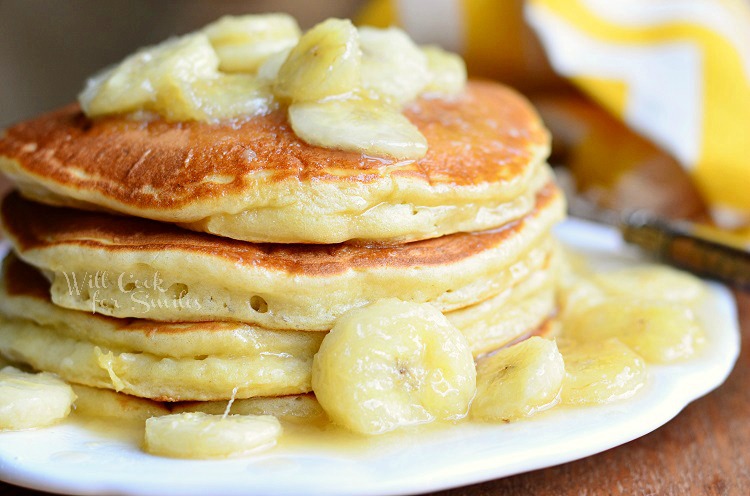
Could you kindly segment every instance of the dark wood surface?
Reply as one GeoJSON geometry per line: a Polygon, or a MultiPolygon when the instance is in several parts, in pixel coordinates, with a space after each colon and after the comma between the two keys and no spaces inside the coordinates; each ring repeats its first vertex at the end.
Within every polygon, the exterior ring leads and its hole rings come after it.
{"type": "MultiPolygon", "coordinates": [[[[625,495],[750,495],[750,294],[737,294],[743,341],[740,358],[729,379],[717,390],[691,404],[673,420],[649,435],[603,453],[563,465],[484,483],[437,493],[441,496],[527,495],[591,495],[602,494],[625,495]]],[[[29,496],[46,494],[0,483],[0,496],[29,496]]]]}

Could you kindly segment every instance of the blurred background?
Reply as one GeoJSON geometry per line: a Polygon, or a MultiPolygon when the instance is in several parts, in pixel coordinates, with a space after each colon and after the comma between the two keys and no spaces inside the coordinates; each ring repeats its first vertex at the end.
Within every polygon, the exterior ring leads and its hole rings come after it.
{"type": "Polygon", "coordinates": [[[0,0],[0,128],[73,101],[88,76],[139,48],[196,29],[227,13],[286,12],[296,16],[303,30],[328,17],[350,17],[363,24],[404,27],[419,43],[436,43],[464,55],[471,77],[491,78],[513,86],[533,100],[553,135],[553,164],[566,166],[579,193],[599,205],[615,209],[646,208],[665,216],[691,219],[717,225],[750,241],[750,196],[745,185],[750,183],[750,167],[745,158],[750,147],[750,10],[747,0],[678,0],[613,2],[605,0],[319,0],[183,0],[161,1],[133,0],[0,0]]]}

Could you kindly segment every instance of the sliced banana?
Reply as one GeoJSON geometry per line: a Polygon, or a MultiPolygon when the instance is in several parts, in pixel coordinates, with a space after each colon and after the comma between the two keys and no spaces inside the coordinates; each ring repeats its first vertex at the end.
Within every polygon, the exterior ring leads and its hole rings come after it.
{"type": "Polygon", "coordinates": [[[24,372],[12,367],[5,367],[0,372],[0,430],[21,430],[49,426],[67,417],[76,398],[72,388],[66,383],[53,374],[45,373],[32,374],[24,372]]]}
{"type": "Polygon", "coordinates": [[[593,273],[590,266],[589,261],[583,254],[575,251],[570,247],[563,244],[559,244],[560,264],[561,269],[560,273],[561,285],[564,287],[581,278],[590,277],[593,273]]]}
{"type": "MultiPolygon", "coordinates": [[[[85,112],[91,116],[130,112],[141,109],[156,110],[160,107],[168,111],[165,101],[171,100],[164,94],[177,91],[181,88],[189,88],[191,84],[198,80],[214,77],[218,68],[219,61],[207,37],[202,34],[193,34],[182,37],[170,39],[158,45],[144,48],[127,58],[115,67],[104,72],[89,80],[79,99],[85,112]]],[[[179,97],[189,99],[190,94],[179,97]]]]}
{"type": "Polygon", "coordinates": [[[436,46],[423,46],[422,50],[427,60],[427,65],[430,77],[429,81],[422,91],[425,93],[435,93],[445,95],[454,95],[460,93],[464,90],[467,79],[467,72],[465,63],[461,57],[457,54],[448,52],[436,46]]]}
{"type": "Polygon", "coordinates": [[[295,18],[285,14],[263,14],[261,15],[225,16],[203,28],[203,32],[207,35],[219,58],[221,71],[230,72],[242,72],[253,73],[260,67],[262,63],[272,55],[292,48],[298,42],[300,35],[300,30],[295,18]]]}
{"type": "Polygon", "coordinates": [[[278,420],[271,416],[236,415],[222,416],[195,412],[175,414],[150,418],[146,422],[144,447],[147,452],[157,455],[178,458],[193,458],[197,459],[239,457],[274,446],[283,429],[278,420]]]}
{"type": "MultiPolygon", "coordinates": [[[[192,93],[192,99],[176,100],[185,104],[181,106],[175,106],[171,112],[171,116],[176,116],[180,107],[184,113],[182,120],[215,120],[219,119],[263,114],[276,107],[273,97],[267,84],[250,75],[244,74],[226,74],[215,78],[197,81],[188,91],[192,93]]],[[[177,92],[174,97],[180,98],[177,92]]]]}
{"type": "Polygon", "coordinates": [[[692,310],[687,306],[666,301],[647,301],[630,298],[612,298],[577,313],[564,321],[564,334],[572,338],[584,342],[605,340],[614,337],[619,339],[648,362],[659,363],[667,363],[692,356],[704,341],[704,333],[692,310]]]}
{"type": "Polygon", "coordinates": [[[384,98],[399,106],[416,98],[431,80],[431,75],[428,70],[428,62],[427,57],[413,41],[401,30],[396,28],[380,29],[369,27],[360,27],[359,32],[359,41],[362,52],[362,59],[361,70],[363,88],[375,92],[379,98],[384,98]]]}
{"type": "Polygon", "coordinates": [[[621,269],[595,275],[592,279],[598,285],[608,294],[617,297],[628,297],[645,300],[665,300],[675,302],[691,303],[697,301],[705,292],[705,285],[696,277],[681,271],[664,266],[652,265],[645,265],[637,267],[621,269]]]}
{"type": "Polygon", "coordinates": [[[320,102],[296,103],[289,106],[289,119],[295,133],[305,142],[321,147],[332,148],[400,159],[417,159],[425,155],[427,148],[427,140],[408,119],[398,111],[378,101],[373,100],[347,98],[349,99],[332,99],[320,102]]]}
{"type": "Polygon", "coordinates": [[[344,314],[325,338],[313,362],[312,385],[318,401],[333,421],[355,432],[366,434],[380,434],[402,427],[439,420],[458,419],[466,414],[476,389],[476,375],[473,358],[466,338],[436,309],[428,304],[416,304],[393,299],[384,299],[365,307],[354,309],[344,314]]]}
{"type": "Polygon", "coordinates": [[[308,102],[353,92],[360,86],[361,64],[361,54],[358,32],[349,20],[329,19],[315,26],[304,34],[279,69],[274,90],[277,96],[296,102],[308,102]]]}
{"type": "Polygon", "coordinates": [[[277,78],[280,69],[288,57],[291,50],[291,48],[270,55],[258,68],[256,76],[258,80],[266,84],[272,85],[277,78]]]}
{"type": "Polygon", "coordinates": [[[479,360],[477,364],[477,394],[471,409],[471,417],[487,421],[510,421],[530,416],[552,407],[559,402],[565,371],[563,359],[554,341],[535,336],[479,360]]]}
{"type": "Polygon", "coordinates": [[[170,412],[163,404],[150,400],[109,390],[79,385],[71,385],[77,397],[74,406],[76,414],[91,417],[110,418],[138,422],[144,422],[149,418],[169,414],[170,412]]]}
{"type": "Polygon", "coordinates": [[[647,384],[648,374],[645,360],[616,338],[596,342],[560,342],[559,346],[565,365],[565,376],[562,392],[562,400],[564,404],[580,405],[603,404],[628,398],[634,395],[647,384]]]}
{"type": "Polygon", "coordinates": [[[563,287],[559,287],[558,298],[560,302],[560,315],[564,321],[570,318],[574,315],[582,312],[606,300],[608,296],[601,287],[589,278],[571,278],[566,281],[567,284],[563,287]]]}
{"type": "Polygon", "coordinates": [[[266,84],[249,75],[239,74],[222,74],[218,72],[219,60],[205,34],[194,34],[169,40],[159,45],[146,48],[127,58],[117,66],[89,80],[79,99],[84,110],[90,116],[95,117],[109,114],[126,113],[142,110],[155,112],[170,120],[182,121],[218,119],[254,115],[268,111],[272,100],[272,95],[266,84]]]}

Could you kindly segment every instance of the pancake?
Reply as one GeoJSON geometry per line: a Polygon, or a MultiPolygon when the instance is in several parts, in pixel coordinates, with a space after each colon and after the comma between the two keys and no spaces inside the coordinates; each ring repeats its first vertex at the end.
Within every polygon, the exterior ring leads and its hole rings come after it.
{"type": "Polygon", "coordinates": [[[210,356],[247,356],[255,354],[276,355],[284,354],[307,358],[316,352],[324,336],[322,332],[267,330],[257,326],[228,322],[167,323],[141,319],[120,319],[84,312],[67,310],[52,304],[49,295],[49,282],[35,269],[10,254],[3,263],[3,275],[0,284],[0,314],[7,319],[23,319],[30,320],[43,327],[54,328],[56,333],[76,341],[92,342],[104,347],[128,353],[146,352],[156,356],[177,359],[210,356]]]}
{"type": "Polygon", "coordinates": [[[49,301],[48,284],[43,277],[11,255],[4,263],[0,296],[0,353],[14,361],[25,363],[38,370],[53,372],[70,382],[95,387],[112,389],[141,397],[163,401],[228,399],[233,395],[238,398],[295,394],[309,392],[312,361],[325,333],[285,331],[269,331],[241,324],[225,323],[194,323],[172,324],[113,318],[59,308],[49,301]]]}
{"type": "MultiPolygon", "coordinates": [[[[124,392],[131,395],[163,401],[203,401],[297,394],[310,391],[312,360],[324,336],[323,332],[273,331],[237,323],[185,323],[173,324],[134,319],[119,319],[58,307],[49,300],[49,283],[35,270],[11,254],[4,262],[0,290],[0,355],[40,370],[52,372],[73,383],[124,392]]],[[[514,296],[502,294],[477,306],[473,319],[461,331],[468,335],[474,335],[475,355],[483,353],[491,345],[481,339],[511,341],[532,332],[552,316],[554,309],[532,304],[535,314],[522,316],[528,328],[508,309],[541,299],[552,300],[556,269],[548,267],[518,283],[514,296]],[[495,329],[496,335],[485,331],[489,328],[495,329]]]]}
{"type": "Polygon", "coordinates": [[[463,95],[454,100],[420,99],[409,105],[403,112],[428,140],[428,154],[417,161],[399,161],[310,146],[297,138],[287,122],[284,110],[249,119],[213,124],[198,122],[137,121],[125,115],[89,120],[75,104],[8,129],[0,140],[0,169],[13,179],[25,196],[48,204],[110,211],[182,225],[225,237],[256,242],[299,243],[336,243],[352,240],[403,242],[438,237],[446,234],[494,229],[523,216],[533,209],[534,184],[543,184],[550,137],[529,103],[514,91],[492,82],[471,82],[463,95]]]}
{"type": "Polygon", "coordinates": [[[165,403],[116,392],[111,390],[80,385],[72,383],[71,386],[76,396],[73,413],[87,417],[95,417],[109,421],[127,421],[144,423],[149,418],[169,414],[170,412],[165,403]]]}
{"type": "Polygon", "coordinates": [[[170,405],[171,413],[200,412],[217,415],[223,415],[228,409],[230,414],[249,415],[272,415],[284,421],[295,423],[306,423],[326,420],[327,416],[313,394],[293,395],[278,397],[262,397],[245,399],[233,401],[229,407],[227,401],[217,402],[184,402],[170,405]]]}
{"type": "Polygon", "coordinates": [[[245,415],[272,415],[283,421],[293,423],[306,423],[324,421],[327,417],[313,394],[306,394],[271,397],[259,397],[233,400],[228,409],[228,401],[211,401],[163,403],[105,389],[72,384],[73,389],[77,397],[74,406],[74,414],[99,418],[145,422],[148,418],[172,413],[201,412],[218,415],[226,413],[245,415]]]}
{"type": "Polygon", "coordinates": [[[52,281],[52,299],[57,305],[124,318],[135,317],[163,321],[241,321],[272,329],[329,330],[343,312],[388,297],[417,302],[430,302],[444,313],[466,307],[496,295],[545,265],[552,251],[551,226],[562,217],[564,209],[563,194],[550,182],[537,195],[534,209],[526,216],[496,230],[473,233],[460,233],[404,245],[300,245],[254,244],[187,231],[166,224],[99,213],[51,207],[25,200],[16,194],[6,197],[0,215],[6,234],[21,258],[45,272],[52,281]]]}
{"type": "Polygon", "coordinates": [[[228,399],[236,389],[238,397],[285,395],[309,391],[312,353],[307,361],[282,353],[278,355],[258,354],[251,357],[205,357],[174,359],[161,357],[146,353],[128,353],[65,337],[55,333],[53,329],[36,324],[32,321],[17,319],[7,320],[0,318],[0,351],[15,360],[28,364],[38,370],[54,372],[67,381],[100,388],[108,388],[134,395],[163,401],[228,399]]]}
{"type": "Polygon", "coordinates": [[[542,329],[549,320],[557,314],[557,301],[556,288],[561,257],[558,250],[554,250],[548,266],[543,270],[538,270],[528,275],[524,280],[493,297],[474,305],[445,314],[449,321],[465,335],[475,357],[494,351],[520,339],[535,330],[542,329]]]}

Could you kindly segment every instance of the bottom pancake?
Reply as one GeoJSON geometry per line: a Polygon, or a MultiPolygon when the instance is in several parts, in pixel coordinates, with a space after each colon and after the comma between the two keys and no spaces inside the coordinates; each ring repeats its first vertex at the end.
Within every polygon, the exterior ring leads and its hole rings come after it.
{"type": "Polygon", "coordinates": [[[53,372],[70,382],[95,387],[112,389],[141,397],[167,401],[194,400],[214,400],[295,394],[310,391],[312,359],[326,333],[298,331],[272,331],[245,324],[224,322],[168,323],[134,319],[119,319],[57,307],[49,300],[49,283],[36,271],[11,255],[4,261],[0,291],[0,353],[14,361],[25,363],[38,370],[53,372]]]}
{"type": "MultiPolygon", "coordinates": [[[[266,330],[256,326],[231,322],[170,323],[133,319],[119,319],[58,307],[49,300],[49,282],[33,269],[11,255],[5,260],[0,288],[0,354],[39,370],[53,372],[73,383],[125,392],[131,395],[163,401],[207,401],[296,394],[311,391],[311,361],[324,336],[324,332],[266,330]]],[[[532,331],[545,322],[555,312],[554,297],[555,264],[549,261],[545,269],[531,274],[510,290],[471,307],[446,314],[469,339],[475,355],[483,354],[532,331]]]]}
{"type": "Polygon", "coordinates": [[[259,397],[244,399],[217,401],[201,401],[170,403],[160,402],[113,391],[112,390],[72,384],[73,389],[77,397],[74,406],[75,413],[83,416],[144,422],[149,418],[173,413],[198,412],[213,414],[271,415],[281,420],[294,423],[319,421],[326,418],[325,413],[312,393],[272,397],[259,397]]]}
{"type": "Polygon", "coordinates": [[[559,247],[555,246],[545,264],[544,269],[533,272],[520,282],[497,295],[477,304],[445,314],[449,321],[467,337],[474,357],[496,350],[543,326],[557,311],[556,285],[559,267],[559,247]]]}
{"type": "Polygon", "coordinates": [[[176,359],[157,356],[146,353],[130,353],[64,337],[50,329],[26,320],[0,320],[0,351],[13,360],[26,363],[38,370],[53,372],[68,381],[95,387],[109,388],[137,396],[165,401],[227,399],[236,390],[239,398],[293,394],[309,391],[313,351],[304,357],[257,354],[253,356],[190,358],[176,359]]]}

